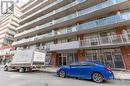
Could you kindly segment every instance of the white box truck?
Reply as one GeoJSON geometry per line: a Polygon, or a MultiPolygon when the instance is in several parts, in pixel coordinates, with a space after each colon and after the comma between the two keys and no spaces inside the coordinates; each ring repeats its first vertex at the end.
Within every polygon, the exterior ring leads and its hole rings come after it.
{"type": "Polygon", "coordinates": [[[46,53],[45,51],[36,50],[32,49],[27,49],[29,50],[16,50],[13,58],[11,62],[5,65],[4,70],[5,71],[12,70],[10,69],[15,69],[22,73],[23,72],[32,71],[34,69],[40,69],[45,67],[45,63],[46,53]]]}

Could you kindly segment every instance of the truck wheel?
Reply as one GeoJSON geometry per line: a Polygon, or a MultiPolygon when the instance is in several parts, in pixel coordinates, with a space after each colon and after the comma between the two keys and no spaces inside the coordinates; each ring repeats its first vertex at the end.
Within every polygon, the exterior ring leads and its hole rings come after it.
{"type": "Polygon", "coordinates": [[[19,71],[20,73],[24,73],[25,71],[25,69],[24,68],[20,68],[19,71]]]}
{"type": "Polygon", "coordinates": [[[4,71],[8,71],[8,67],[6,65],[4,68],[4,71]]]}

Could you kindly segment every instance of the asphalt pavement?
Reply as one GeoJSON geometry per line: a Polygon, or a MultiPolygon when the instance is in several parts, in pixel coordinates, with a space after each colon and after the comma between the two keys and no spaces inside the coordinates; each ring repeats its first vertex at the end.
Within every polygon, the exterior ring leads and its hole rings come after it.
{"type": "Polygon", "coordinates": [[[55,74],[51,73],[47,73],[39,71],[34,71],[30,73],[19,73],[16,71],[6,72],[1,69],[0,70],[0,86],[128,86],[130,85],[130,81],[128,80],[119,80],[109,81],[102,83],[98,84],[100,83],[96,83],[90,80],[86,80],[73,78],[61,78],[56,76],[55,74]]]}

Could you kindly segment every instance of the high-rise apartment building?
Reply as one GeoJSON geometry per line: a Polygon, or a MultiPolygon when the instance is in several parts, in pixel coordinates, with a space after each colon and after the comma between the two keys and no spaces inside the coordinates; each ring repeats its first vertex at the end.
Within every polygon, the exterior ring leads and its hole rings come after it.
{"type": "Polygon", "coordinates": [[[20,25],[17,29],[17,33],[15,36],[15,42],[12,44],[18,49],[22,49],[35,48],[40,49],[47,50],[48,54],[49,57],[50,55],[52,65],[54,66],[67,65],[77,61],[96,61],[102,63],[102,64],[111,66],[111,68],[116,69],[130,69],[130,14],[130,0],[31,0],[31,1],[25,4],[22,8],[23,15],[22,13],[21,19],[19,23],[20,25]]]}
{"type": "Polygon", "coordinates": [[[14,40],[14,36],[16,33],[16,28],[20,25],[18,24],[19,20],[19,16],[21,15],[20,12],[21,14],[20,9],[16,4],[14,7],[14,9],[13,13],[9,14],[11,13],[7,14],[9,13],[5,14],[7,13],[3,14],[1,14],[0,23],[0,63],[9,61],[12,57],[13,55],[12,50],[14,50],[14,46],[13,48],[12,44],[14,40]]]}

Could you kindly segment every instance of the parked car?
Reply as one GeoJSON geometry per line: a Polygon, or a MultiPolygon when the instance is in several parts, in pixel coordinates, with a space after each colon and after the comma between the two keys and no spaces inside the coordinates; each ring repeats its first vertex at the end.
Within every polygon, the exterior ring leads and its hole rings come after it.
{"type": "Polygon", "coordinates": [[[61,67],[57,70],[57,74],[58,76],[63,78],[68,77],[75,77],[85,79],[91,79],[95,82],[100,83],[106,80],[113,80],[115,79],[114,76],[113,72],[109,69],[111,68],[105,66],[101,64],[99,64],[92,62],[76,62],[78,63],[74,63],[68,66],[65,66],[61,67]]]}

